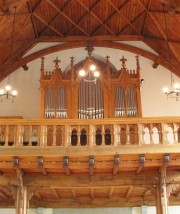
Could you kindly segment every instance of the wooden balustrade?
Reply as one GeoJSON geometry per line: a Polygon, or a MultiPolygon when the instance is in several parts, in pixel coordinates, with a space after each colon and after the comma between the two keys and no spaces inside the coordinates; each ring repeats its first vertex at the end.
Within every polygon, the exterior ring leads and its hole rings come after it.
{"type": "Polygon", "coordinates": [[[21,119],[0,119],[0,146],[9,146],[13,147],[26,146],[41,146],[39,147],[54,146],[66,147],[75,146],[87,146],[91,147],[100,146],[113,146],[117,147],[122,146],[134,145],[165,144],[163,145],[180,143],[180,117],[172,117],[170,118],[149,118],[117,119],[113,118],[109,119],[89,120],[53,119],[31,120],[21,119]]]}

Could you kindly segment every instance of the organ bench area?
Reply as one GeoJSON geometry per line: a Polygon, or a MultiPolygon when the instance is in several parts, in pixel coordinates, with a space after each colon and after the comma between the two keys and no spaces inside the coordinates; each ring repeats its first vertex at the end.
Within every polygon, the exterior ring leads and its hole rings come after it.
{"type": "Polygon", "coordinates": [[[74,57],[71,57],[71,65],[69,70],[63,73],[59,65],[60,63],[59,59],[54,60],[55,66],[54,70],[49,72],[45,71],[45,57],[42,58],[41,69],[40,87],[41,91],[41,102],[40,106],[41,118],[70,118],[89,119],[108,118],[141,117],[140,81],[140,72],[139,57],[136,55],[136,67],[133,71],[126,68],[126,60],[123,56],[121,60],[122,66],[119,70],[116,70],[109,60],[108,55],[106,58],[106,63],[92,57],[92,50],[88,48],[88,55],[84,61],[74,64],[74,57]],[[93,77],[91,72],[87,72],[91,63],[98,68],[99,77],[93,77]],[[79,72],[82,68],[85,69],[86,73],[85,77],[80,77],[79,72]]]}

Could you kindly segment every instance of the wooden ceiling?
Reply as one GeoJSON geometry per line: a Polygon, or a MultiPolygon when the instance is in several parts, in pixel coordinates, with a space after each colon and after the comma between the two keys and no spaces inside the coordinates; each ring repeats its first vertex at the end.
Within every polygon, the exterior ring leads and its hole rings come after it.
{"type": "Polygon", "coordinates": [[[56,51],[76,47],[87,46],[87,42],[91,41],[93,46],[112,47],[129,51],[142,55],[154,61],[154,67],[160,64],[171,70],[180,77],[180,5],[179,1],[173,0],[81,0],[31,0],[27,1],[13,0],[5,0],[0,2],[0,80],[1,80],[18,68],[23,66],[30,61],[41,56],[56,51]],[[39,52],[23,58],[23,55],[26,53],[39,42],[54,42],[66,42],[65,44],[39,52]],[[159,54],[157,55],[128,45],[117,43],[117,41],[142,41],[159,54]],[[164,3],[165,17],[164,15],[162,3],[164,3]],[[17,6],[16,11],[13,7],[17,6]],[[165,23],[166,16],[167,26],[165,23]],[[14,31],[13,28],[13,21],[14,23],[14,31]]]}

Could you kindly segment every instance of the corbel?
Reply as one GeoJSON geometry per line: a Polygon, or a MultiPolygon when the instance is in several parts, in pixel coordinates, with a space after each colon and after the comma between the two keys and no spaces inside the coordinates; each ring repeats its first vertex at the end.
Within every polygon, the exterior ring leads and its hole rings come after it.
{"type": "Polygon", "coordinates": [[[119,168],[119,164],[120,160],[119,155],[116,154],[114,157],[114,164],[113,173],[114,175],[118,173],[119,168]]]}
{"type": "Polygon", "coordinates": [[[136,172],[136,174],[140,174],[140,173],[142,170],[144,166],[145,162],[145,156],[146,155],[142,154],[139,156],[139,166],[136,172]]]}
{"type": "Polygon", "coordinates": [[[92,175],[94,174],[94,156],[89,156],[89,174],[92,175]]]}
{"type": "Polygon", "coordinates": [[[66,175],[70,175],[69,164],[69,160],[68,156],[65,156],[63,159],[63,164],[66,175]]]}
{"type": "Polygon", "coordinates": [[[163,161],[163,166],[168,166],[169,165],[170,155],[168,154],[164,154],[163,161]]]}
{"type": "Polygon", "coordinates": [[[38,156],[37,158],[38,162],[38,168],[42,170],[42,174],[45,175],[47,175],[47,172],[45,168],[44,167],[44,160],[42,156],[38,156]]]}

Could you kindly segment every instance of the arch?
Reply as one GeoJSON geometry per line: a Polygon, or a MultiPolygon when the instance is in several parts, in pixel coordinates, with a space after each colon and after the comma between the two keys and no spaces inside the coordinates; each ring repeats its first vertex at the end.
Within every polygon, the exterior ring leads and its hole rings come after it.
{"type": "Polygon", "coordinates": [[[53,126],[49,125],[51,126],[47,126],[47,144],[48,146],[52,146],[53,144],[53,126]]]}
{"type": "Polygon", "coordinates": [[[105,145],[111,145],[111,133],[109,128],[106,128],[105,131],[105,137],[104,135],[105,139],[105,145]]]}
{"type": "Polygon", "coordinates": [[[86,131],[87,130],[83,129],[82,128],[80,138],[80,142],[81,146],[83,146],[87,145],[87,136],[86,131]]]}
{"type": "Polygon", "coordinates": [[[1,125],[0,128],[0,146],[4,146],[5,144],[6,130],[6,126],[5,125],[1,125]]]}
{"type": "Polygon", "coordinates": [[[96,131],[96,145],[101,145],[102,143],[102,132],[100,128],[99,127],[96,131]]]}
{"type": "Polygon", "coordinates": [[[77,130],[75,129],[72,130],[71,139],[71,145],[73,146],[77,146],[78,141],[77,130]]]}
{"type": "MultiPolygon", "coordinates": [[[[88,41],[83,41],[69,42],[54,46],[38,51],[23,58],[23,57],[16,61],[11,64],[13,65],[9,67],[9,65],[3,69],[1,73],[3,72],[3,75],[0,76],[0,81],[13,72],[24,65],[38,58],[42,57],[46,55],[60,51],[74,48],[85,47],[88,45],[89,38],[88,37],[88,41]]],[[[160,59],[157,55],[133,46],[125,44],[115,42],[111,41],[93,41],[93,46],[96,47],[108,47],[121,50],[127,51],[144,57],[150,60],[154,61],[158,64],[160,64],[166,68],[173,71],[178,77],[179,75],[178,69],[174,66],[170,66],[167,60],[162,58],[161,56],[160,59]]],[[[143,39],[145,37],[142,37],[142,41],[143,39]]]]}
{"type": "Polygon", "coordinates": [[[29,143],[30,127],[28,126],[24,126],[23,140],[23,146],[27,146],[29,143]]]}
{"type": "Polygon", "coordinates": [[[56,129],[56,146],[61,146],[62,144],[62,127],[61,126],[57,126],[56,129]]]}
{"type": "Polygon", "coordinates": [[[121,130],[120,137],[120,141],[121,145],[126,145],[127,140],[126,131],[125,127],[122,127],[121,130]]]}
{"type": "Polygon", "coordinates": [[[130,137],[130,144],[138,144],[139,139],[137,129],[138,128],[134,125],[135,126],[131,126],[129,129],[130,137]]]}

